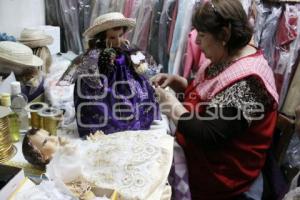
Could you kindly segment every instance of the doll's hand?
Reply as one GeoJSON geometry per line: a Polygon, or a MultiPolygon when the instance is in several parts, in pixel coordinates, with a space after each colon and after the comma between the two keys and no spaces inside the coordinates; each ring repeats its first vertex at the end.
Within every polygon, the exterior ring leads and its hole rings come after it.
{"type": "Polygon", "coordinates": [[[96,141],[102,138],[105,134],[101,131],[97,131],[93,134],[89,134],[91,135],[87,136],[87,140],[92,141],[96,141]]]}

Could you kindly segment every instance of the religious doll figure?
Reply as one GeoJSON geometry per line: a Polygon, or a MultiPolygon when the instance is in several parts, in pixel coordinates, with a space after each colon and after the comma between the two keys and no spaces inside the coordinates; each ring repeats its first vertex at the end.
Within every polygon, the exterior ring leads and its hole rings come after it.
{"type": "Polygon", "coordinates": [[[135,19],[126,18],[120,13],[114,12],[102,15],[94,20],[93,25],[84,32],[84,36],[88,39],[89,47],[85,53],[79,56],[66,72],[59,82],[71,80],[75,82],[74,97],[78,130],[80,136],[83,137],[98,130],[102,131],[106,134],[127,130],[148,130],[153,120],[160,118],[158,105],[155,98],[155,92],[148,80],[148,76],[157,66],[153,58],[138,50],[130,47],[128,41],[123,38],[124,34],[135,26],[135,19]]]}

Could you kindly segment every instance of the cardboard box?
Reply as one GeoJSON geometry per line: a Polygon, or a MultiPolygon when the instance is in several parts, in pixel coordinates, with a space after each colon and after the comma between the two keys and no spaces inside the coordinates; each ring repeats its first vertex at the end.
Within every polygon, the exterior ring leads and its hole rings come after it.
{"type": "Polygon", "coordinates": [[[23,169],[6,165],[4,165],[0,164],[0,199],[3,200],[9,199],[9,198],[17,189],[24,181],[25,177],[23,169]]]}

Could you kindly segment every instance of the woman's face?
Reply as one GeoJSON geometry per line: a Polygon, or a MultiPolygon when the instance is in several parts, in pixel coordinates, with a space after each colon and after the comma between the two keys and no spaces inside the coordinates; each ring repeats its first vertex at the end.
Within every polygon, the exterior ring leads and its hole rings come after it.
{"type": "Polygon", "coordinates": [[[41,129],[39,130],[38,130],[36,134],[29,136],[30,138],[31,143],[41,154],[44,160],[46,160],[51,159],[53,155],[56,151],[58,148],[59,144],[58,137],[56,136],[50,136],[50,134],[45,130],[41,129]]]}
{"type": "Polygon", "coordinates": [[[122,27],[115,27],[117,28],[113,28],[106,31],[106,38],[108,41],[108,45],[111,45],[113,47],[120,47],[121,40],[120,42],[120,40],[124,33],[124,28],[122,27]]]}
{"type": "Polygon", "coordinates": [[[197,43],[207,58],[211,60],[212,63],[217,63],[222,61],[227,54],[227,50],[226,49],[223,45],[221,41],[217,40],[211,33],[205,32],[201,32],[199,30],[197,36],[196,41],[196,45],[197,43]]]}

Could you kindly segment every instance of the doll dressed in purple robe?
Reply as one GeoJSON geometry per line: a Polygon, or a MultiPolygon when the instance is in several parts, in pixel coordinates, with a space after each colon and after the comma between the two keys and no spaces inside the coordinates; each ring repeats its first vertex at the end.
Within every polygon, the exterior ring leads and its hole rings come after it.
{"type": "Polygon", "coordinates": [[[63,81],[69,78],[75,83],[74,96],[74,102],[79,135],[83,137],[98,130],[102,131],[106,134],[127,130],[144,130],[149,129],[153,120],[160,118],[159,107],[156,101],[154,90],[146,77],[158,68],[151,56],[146,56],[140,51],[129,47],[129,42],[122,37],[127,31],[135,26],[135,20],[126,18],[120,13],[115,12],[102,15],[95,19],[93,25],[84,32],[84,36],[89,39],[89,49],[72,62],[75,67],[69,69],[64,75],[63,81]],[[68,77],[71,70],[73,75],[68,77]]]}

